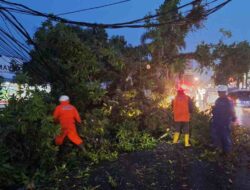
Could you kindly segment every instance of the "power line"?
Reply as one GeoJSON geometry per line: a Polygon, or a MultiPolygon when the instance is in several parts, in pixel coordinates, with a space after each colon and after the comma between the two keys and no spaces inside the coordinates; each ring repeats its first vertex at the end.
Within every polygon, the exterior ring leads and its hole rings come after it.
{"type": "MultiPolygon", "coordinates": [[[[186,17],[170,19],[160,23],[156,20],[154,23],[150,22],[153,18],[154,20],[160,17],[175,11],[175,12],[181,9],[185,8],[189,6],[197,6],[197,2],[200,7],[202,2],[199,0],[194,0],[181,6],[172,9],[167,11],[148,16],[138,19],[127,22],[111,24],[100,24],[84,22],[80,22],[69,20],[53,15],[39,12],[28,7],[24,5],[3,0],[0,0],[0,2],[9,6],[7,7],[0,6],[1,13],[10,24],[32,44],[35,45],[31,37],[23,26],[11,12],[18,12],[24,14],[28,14],[30,15],[44,17],[52,20],[69,24],[73,24],[81,26],[107,28],[144,28],[157,27],[163,25],[170,24],[181,25],[185,24],[190,21],[193,17],[186,17]],[[148,23],[144,24],[145,21],[148,21],[148,23]]],[[[204,11],[201,18],[204,18],[209,15],[218,10],[224,6],[232,0],[225,0],[224,2],[208,10],[204,11]]],[[[220,0],[212,0],[201,6],[204,7],[216,2],[220,0]]],[[[185,13],[190,13],[193,9],[190,10],[185,13]]],[[[126,1],[120,1],[121,3],[126,1]]]]}
{"type": "Polygon", "coordinates": [[[26,47],[24,47],[24,45],[19,41],[15,38],[4,17],[0,14],[0,15],[2,19],[5,24],[6,27],[8,31],[8,34],[7,31],[5,31],[3,32],[6,38],[6,39],[10,39],[11,41],[11,42],[17,51],[19,51],[22,55],[22,57],[27,58],[25,54],[26,53],[27,55],[29,51],[25,51],[25,53],[23,52],[26,47]],[[13,43],[14,41],[14,45],[13,43]]]}
{"type": "MultiPolygon", "coordinates": [[[[5,31],[1,26],[0,30],[3,35],[4,35],[6,40],[9,40],[10,45],[12,49],[14,49],[19,52],[18,55],[20,53],[23,54],[23,56],[20,57],[25,57],[23,58],[27,59],[26,55],[29,55],[29,53],[30,49],[26,45],[22,43],[15,37],[14,36],[11,32],[9,27],[8,27],[7,23],[15,29],[16,29],[16,26],[12,24],[15,22],[7,15],[2,11],[1,13],[0,11],[0,15],[5,23],[6,23],[6,28],[7,26],[8,31],[5,31]],[[24,52],[27,54],[25,55],[24,56],[24,52]]],[[[27,38],[26,36],[22,36],[25,37],[26,40],[27,38]]],[[[19,31],[19,35],[21,34],[19,31]]]]}
{"type": "MultiPolygon", "coordinates": [[[[159,12],[153,15],[151,15],[138,19],[126,22],[110,24],[100,24],[84,22],[79,22],[70,20],[54,15],[43,13],[32,9],[22,4],[14,3],[4,0],[0,0],[0,3],[4,4],[8,7],[4,7],[0,4],[0,12],[1,14],[15,30],[37,49],[36,44],[23,26],[18,20],[11,12],[12,12],[42,17],[44,17],[55,21],[62,22],[67,24],[71,24],[96,28],[96,27],[105,28],[114,28],[112,29],[119,28],[144,28],[157,27],[169,24],[182,25],[186,24],[192,20],[196,16],[194,14],[190,17],[185,16],[180,18],[179,17],[170,19],[159,23],[158,18],[162,16],[166,15],[172,12],[175,12],[187,7],[192,6],[191,10],[185,10],[186,15],[192,11],[195,6],[207,7],[211,4],[221,0],[212,0],[201,5],[202,0],[194,0],[187,3],[178,7],[176,7],[165,12],[159,12]],[[154,22],[150,22],[151,20],[155,20],[154,22]]],[[[218,10],[224,6],[232,0],[224,0],[224,2],[218,5],[204,11],[202,15],[201,19],[204,18],[218,10]]],[[[23,49],[27,53],[29,48],[23,44],[13,37],[4,32],[5,34],[11,41],[15,42],[18,47],[23,49]]],[[[103,5],[101,6],[90,8],[88,9],[94,9],[112,5],[117,4],[124,3],[132,0],[128,0],[124,1],[120,1],[115,3],[103,5]]]]}
{"type": "Polygon", "coordinates": [[[74,11],[67,12],[63,13],[56,14],[56,16],[59,16],[71,14],[82,12],[83,12],[91,10],[99,9],[101,8],[108,7],[119,4],[125,3],[130,1],[132,0],[122,0],[124,1],[120,1],[108,4],[97,6],[89,8],[82,9],[74,11]]]}
{"type": "MultiPolygon", "coordinates": [[[[43,55],[40,48],[38,46],[33,40],[26,30],[23,26],[11,12],[5,9],[3,9],[5,10],[0,12],[6,19],[16,30],[20,32],[20,34],[24,36],[31,45],[33,45],[36,51],[38,56],[37,57],[41,63],[43,63],[48,69],[48,70],[52,72],[53,71],[51,66],[54,66],[49,64],[48,65],[47,59],[43,55]]],[[[57,73],[53,73],[55,74],[51,76],[54,77],[56,77],[61,79],[63,81],[62,77],[57,73]]],[[[40,72],[39,68],[33,67],[32,68],[32,69],[38,71],[36,72],[40,72]]],[[[18,46],[18,42],[15,38],[14,40],[18,46]]],[[[6,34],[9,38],[9,35],[5,33],[5,36],[6,34]]],[[[40,76],[43,78],[45,78],[45,76],[40,76]]],[[[29,56],[29,53],[28,54],[29,56]]]]}
{"type": "MultiPolygon", "coordinates": [[[[190,24],[195,17],[195,13],[193,16],[189,16],[189,13],[193,13],[194,7],[197,6],[201,6],[204,10],[201,15],[201,20],[228,4],[232,0],[209,0],[211,1],[203,0],[207,3],[201,5],[202,0],[193,0],[183,5],[174,8],[164,12],[158,12],[155,14],[126,22],[116,23],[111,24],[83,22],[79,22],[63,18],[57,15],[49,14],[40,12],[32,9],[24,5],[17,3],[10,2],[5,0],[0,0],[0,13],[13,28],[22,36],[28,41],[29,45],[33,45],[34,48],[37,52],[37,59],[47,67],[49,71],[53,72],[53,65],[50,65],[48,61],[51,58],[44,57],[42,51],[43,51],[35,42],[21,23],[13,13],[16,13],[34,16],[47,18],[57,22],[59,22],[81,26],[95,28],[108,28],[112,29],[121,28],[143,28],[158,27],[164,25],[181,25],[190,24]],[[172,13],[173,12],[177,12],[183,15],[180,17],[174,17],[167,20],[163,22],[159,22],[159,17],[172,13]],[[223,2],[211,8],[207,5],[223,1],[223,2]],[[185,12],[178,12],[188,7],[193,7],[185,11],[186,16],[182,14],[185,12]]],[[[0,32],[6,36],[8,40],[13,41],[9,42],[2,38],[0,40],[1,41],[0,48],[8,52],[6,49],[6,44],[11,53],[14,52],[18,54],[21,52],[15,52],[16,49],[12,47],[14,42],[16,48],[17,46],[21,48],[29,55],[29,50],[26,49],[25,45],[21,43],[14,37],[10,35],[4,30],[0,31],[0,32]]],[[[41,72],[38,68],[32,65],[32,70],[37,72],[41,72]]],[[[51,77],[56,77],[61,78],[61,76],[56,73],[51,77]]],[[[124,3],[131,0],[123,1],[116,2],[117,4],[124,3]]],[[[112,6],[107,4],[101,6],[112,6]]],[[[47,77],[42,75],[42,79],[47,77]]],[[[88,9],[97,9],[93,7],[88,9]]],[[[68,14],[74,14],[69,12],[68,12],[68,14]]]]}
{"type": "MultiPolygon", "coordinates": [[[[126,28],[124,27],[133,28],[144,28],[157,27],[168,24],[183,25],[189,23],[194,19],[195,15],[191,16],[187,16],[193,9],[196,6],[208,7],[209,5],[220,0],[212,0],[201,5],[201,0],[194,0],[178,7],[176,7],[165,12],[161,12],[153,15],[151,15],[138,19],[127,22],[111,24],[101,24],[82,22],[73,21],[62,18],[55,15],[48,14],[39,12],[28,7],[22,4],[14,3],[4,0],[0,0],[0,3],[7,5],[9,7],[4,7],[0,4],[0,12],[3,17],[10,23],[13,28],[33,45],[36,46],[36,45],[29,34],[23,26],[18,20],[11,12],[18,12],[23,14],[27,14],[35,16],[45,17],[52,20],[69,24],[73,24],[81,26],[107,28],[126,28]],[[192,10],[185,11],[186,16],[180,18],[179,17],[170,19],[159,23],[158,18],[165,15],[175,11],[175,12],[187,7],[192,5],[192,10]],[[144,24],[145,21],[148,21],[148,23],[144,24]],[[154,22],[150,22],[153,18],[154,22]]],[[[220,5],[215,6],[210,9],[205,10],[201,16],[201,19],[204,18],[218,10],[224,6],[232,0],[225,0],[224,2],[219,4],[220,5]]],[[[4,32],[6,36],[16,43],[18,47],[23,49],[27,53],[29,48],[21,43],[16,39],[4,32]]],[[[115,3],[123,3],[131,0],[127,0],[125,1],[120,1],[115,3]]],[[[110,5],[102,5],[105,6],[111,6],[110,5]]]]}
{"type": "MultiPolygon", "coordinates": [[[[6,9],[24,14],[31,14],[29,15],[44,17],[55,21],[64,23],[71,24],[88,27],[97,28],[107,28],[111,29],[124,28],[145,28],[156,27],[165,24],[175,24],[180,21],[183,23],[184,19],[172,20],[167,21],[164,23],[160,24],[156,23],[151,24],[153,23],[147,24],[148,23],[139,24],[135,24],[138,23],[148,21],[151,19],[160,17],[160,16],[168,14],[174,11],[177,11],[184,8],[188,6],[192,6],[196,5],[202,0],[194,0],[181,6],[177,7],[165,12],[159,13],[145,17],[138,19],[126,22],[110,24],[95,23],[83,22],[79,22],[71,20],[66,19],[52,14],[48,14],[37,11],[30,8],[24,5],[16,3],[9,2],[4,0],[0,0],[0,2],[1,2],[10,6],[14,6],[16,8],[0,7],[0,9],[6,9]]],[[[214,12],[218,10],[230,2],[232,0],[224,0],[223,3],[222,3],[215,7],[215,9],[209,13],[204,11],[203,16],[205,17],[214,12]]],[[[207,6],[220,0],[212,0],[205,4],[207,6]]],[[[191,8],[190,13],[192,10],[191,8]]]]}
{"type": "Polygon", "coordinates": [[[2,43],[2,48],[4,45],[4,49],[10,54],[13,54],[13,52],[21,58],[22,56],[19,52],[12,47],[11,47],[9,42],[8,42],[0,36],[0,40],[3,44],[2,43]]]}
{"type": "MultiPolygon", "coordinates": [[[[27,38],[23,38],[25,37],[21,35],[19,31],[15,30],[17,29],[10,24],[12,23],[7,22],[7,20],[5,16],[1,15],[0,15],[2,19],[5,24],[6,27],[10,33],[13,38],[14,38],[14,34],[9,27],[9,26],[13,28],[11,29],[14,29],[14,31],[25,43],[26,39],[27,38]]],[[[28,46],[25,45],[25,44],[21,44],[24,46],[28,49],[29,49],[28,46]]]]}

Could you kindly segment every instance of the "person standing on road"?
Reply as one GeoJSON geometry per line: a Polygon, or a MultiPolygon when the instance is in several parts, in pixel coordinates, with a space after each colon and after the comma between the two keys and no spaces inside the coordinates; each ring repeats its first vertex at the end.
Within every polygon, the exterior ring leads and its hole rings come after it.
{"type": "Polygon", "coordinates": [[[175,125],[175,130],[173,140],[173,144],[179,143],[178,142],[179,138],[181,129],[183,130],[184,134],[184,143],[185,147],[190,147],[191,145],[189,141],[190,136],[189,127],[190,116],[193,111],[193,104],[191,98],[185,94],[183,89],[181,88],[180,87],[177,91],[177,95],[176,96],[172,103],[173,113],[175,125]]]}
{"type": "Polygon", "coordinates": [[[76,129],[75,122],[81,123],[81,120],[79,114],[77,110],[74,106],[70,104],[69,99],[69,97],[65,95],[62,95],[59,99],[60,105],[57,106],[54,111],[53,115],[55,122],[60,123],[61,127],[61,133],[55,139],[56,146],[57,145],[62,145],[66,136],[69,140],[78,146],[81,150],[85,152],[85,148],[83,144],[83,141],[79,136],[76,129]]]}
{"type": "Polygon", "coordinates": [[[218,93],[219,97],[215,102],[215,104],[212,111],[212,123],[211,127],[212,139],[214,145],[219,148],[222,149],[223,153],[226,154],[230,152],[232,148],[231,131],[231,124],[236,121],[236,117],[233,104],[231,100],[227,97],[227,93],[228,89],[227,86],[223,85],[219,85],[217,88],[218,93]]]}

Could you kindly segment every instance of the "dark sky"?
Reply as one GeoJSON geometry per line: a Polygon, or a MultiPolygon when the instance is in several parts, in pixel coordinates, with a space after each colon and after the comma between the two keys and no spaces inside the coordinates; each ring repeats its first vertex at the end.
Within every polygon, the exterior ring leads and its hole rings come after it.
{"type": "MultiPolygon", "coordinates": [[[[245,40],[250,41],[250,24],[249,26],[250,13],[249,9],[250,5],[250,0],[232,0],[232,2],[222,9],[212,15],[209,16],[207,21],[204,22],[204,28],[189,34],[186,40],[187,44],[185,51],[193,51],[197,45],[202,41],[211,42],[217,42],[222,36],[219,31],[220,27],[231,31],[233,35],[231,39],[225,41],[228,42],[240,41],[245,40]]],[[[131,20],[145,16],[149,12],[153,13],[164,1],[162,0],[130,0],[132,1],[121,4],[96,10],[88,11],[64,16],[69,19],[89,22],[110,23],[121,22],[131,20]]],[[[15,0],[15,2],[21,3],[39,11],[50,13],[59,13],[82,9],[119,1],[117,0],[45,0],[15,0]]],[[[129,44],[136,45],[140,43],[140,37],[144,31],[143,29],[121,29],[117,30],[108,30],[109,35],[124,35],[129,44]]],[[[21,16],[20,18],[25,26],[31,34],[39,27],[41,22],[43,19],[26,16],[21,16]]],[[[182,0],[183,4],[191,0],[182,0]]]]}

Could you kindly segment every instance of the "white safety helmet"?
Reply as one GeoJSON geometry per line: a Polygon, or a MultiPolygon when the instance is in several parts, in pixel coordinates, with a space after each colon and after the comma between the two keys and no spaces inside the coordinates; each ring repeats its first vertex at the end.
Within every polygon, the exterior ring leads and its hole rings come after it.
{"type": "Polygon", "coordinates": [[[60,96],[59,100],[60,102],[65,101],[69,101],[69,97],[67,95],[64,95],[60,96]]]}
{"type": "Polygon", "coordinates": [[[228,87],[225,85],[218,85],[217,87],[217,91],[220,92],[227,92],[228,91],[228,87]]]}

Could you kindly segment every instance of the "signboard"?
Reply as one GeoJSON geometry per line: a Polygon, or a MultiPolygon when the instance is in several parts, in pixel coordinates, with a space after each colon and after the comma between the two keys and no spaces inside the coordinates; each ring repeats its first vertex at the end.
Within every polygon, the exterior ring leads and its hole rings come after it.
{"type": "Polygon", "coordinates": [[[30,93],[28,96],[27,91],[29,88],[29,92],[36,89],[37,90],[42,91],[46,91],[48,94],[51,90],[50,85],[43,86],[39,86],[33,87],[35,86],[29,86],[26,84],[24,84],[20,86],[18,84],[9,82],[5,82],[1,84],[0,91],[0,108],[2,108],[6,107],[7,104],[8,106],[8,102],[12,95],[18,96],[16,97],[18,98],[23,97],[27,97],[31,95],[30,93]],[[19,91],[20,90],[22,91],[19,91]]]}
{"type": "Polygon", "coordinates": [[[16,93],[18,89],[18,85],[14,83],[5,82],[1,84],[0,93],[0,108],[1,108],[5,107],[8,103],[9,98],[13,95],[16,94],[16,93]]]}
{"type": "Polygon", "coordinates": [[[3,77],[4,81],[11,81],[15,77],[16,73],[21,71],[22,70],[22,66],[23,64],[22,60],[15,58],[7,57],[3,55],[0,55],[0,76],[3,77]]]}
{"type": "Polygon", "coordinates": [[[20,72],[22,69],[23,62],[19,59],[5,56],[4,55],[0,55],[0,76],[5,82],[1,84],[0,91],[0,108],[1,108],[5,107],[8,103],[8,99],[9,99],[11,95],[15,94],[17,90],[18,89],[16,84],[10,83],[7,81],[12,81],[14,78],[17,72],[20,72]]]}
{"type": "Polygon", "coordinates": [[[1,89],[0,92],[0,108],[4,108],[6,104],[7,106],[8,103],[8,96],[9,98],[8,91],[5,89],[1,89]]]}

